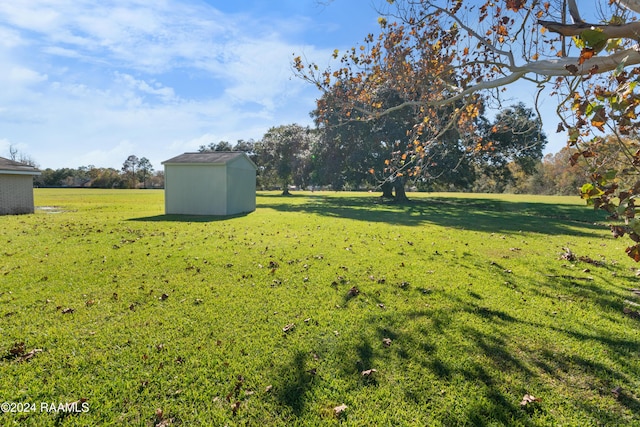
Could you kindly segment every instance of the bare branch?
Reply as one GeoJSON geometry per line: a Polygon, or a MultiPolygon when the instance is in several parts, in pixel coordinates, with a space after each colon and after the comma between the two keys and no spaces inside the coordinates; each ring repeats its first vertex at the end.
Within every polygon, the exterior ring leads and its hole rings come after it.
{"type": "Polygon", "coordinates": [[[469,33],[477,42],[481,43],[484,47],[498,55],[506,57],[509,59],[509,63],[513,66],[515,63],[512,52],[498,49],[496,46],[488,42],[485,38],[480,35],[474,30],[463,22],[458,16],[445,9],[434,4],[430,2],[426,2],[429,6],[447,15],[452,19],[463,29],[469,33]]]}
{"type": "Polygon", "coordinates": [[[601,31],[608,39],[615,38],[638,39],[640,36],[640,22],[632,22],[620,25],[610,25],[612,24],[603,25],[591,24],[582,22],[574,24],[566,24],[550,21],[539,20],[538,24],[543,26],[550,31],[566,36],[576,36],[581,34],[584,30],[595,29],[601,31]]]}
{"type": "Polygon", "coordinates": [[[574,23],[579,24],[585,22],[581,19],[580,14],[575,0],[568,0],[568,5],[570,14],[574,22],[574,23]]]}

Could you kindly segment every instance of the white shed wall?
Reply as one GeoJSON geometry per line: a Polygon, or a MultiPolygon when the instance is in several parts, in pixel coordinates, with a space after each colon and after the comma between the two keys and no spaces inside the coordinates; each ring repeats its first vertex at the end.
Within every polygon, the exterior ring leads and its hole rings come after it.
{"type": "Polygon", "coordinates": [[[33,180],[33,175],[11,174],[0,174],[0,215],[13,214],[25,214],[34,212],[33,180]]]}
{"type": "Polygon", "coordinates": [[[256,171],[251,165],[246,162],[239,161],[230,163],[227,167],[227,174],[228,178],[227,187],[227,210],[228,214],[232,214],[245,213],[255,211],[256,207],[256,171]]]}
{"type": "Polygon", "coordinates": [[[212,215],[227,215],[227,205],[226,192],[227,180],[224,165],[165,165],[165,214],[212,215]]]}

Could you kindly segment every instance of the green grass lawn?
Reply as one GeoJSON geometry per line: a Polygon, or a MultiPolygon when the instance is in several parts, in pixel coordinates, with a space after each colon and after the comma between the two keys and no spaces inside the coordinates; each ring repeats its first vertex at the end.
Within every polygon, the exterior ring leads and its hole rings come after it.
{"type": "Polygon", "coordinates": [[[627,241],[612,239],[600,216],[577,198],[449,194],[412,194],[413,203],[403,205],[384,204],[372,193],[299,193],[286,199],[274,193],[259,193],[256,212],[231,218],[165,216],[162,191],[35,189],[37,212],[33,215],[0,217],[0,402],[13,402],[9,412],[0,413],[0,425],[269,426],[351,425],[356,426],[593,426],[640,425],[640,344],[636,265],[624,252],[627,241]],[[76,401],[78,413],[65,413],[60,407],[76,401]],[[521,406],[525,394],[538,399],[521,406]],[[568,247],[574,257],[561,258],[568,247]]]}

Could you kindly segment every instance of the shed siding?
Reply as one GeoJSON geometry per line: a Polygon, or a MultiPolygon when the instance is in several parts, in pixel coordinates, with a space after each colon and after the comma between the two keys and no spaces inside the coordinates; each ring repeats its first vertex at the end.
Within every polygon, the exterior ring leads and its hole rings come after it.
{"type": "Polygon", "coordinates": [[[163,162],[165,169],[165,214],[210,215],[225,216],[253,212],[256,208],[256,166],[245,153],[237,152],[200,152],[196,153],[185,153],[163,162]]]}
{"type": "Polygon", "coordinates": [[[0,215],[13,214],[25,214],[34,212],[33,183],[33,175],[0,174],[0,215]]]}
{"type": "Polygon", "coordinates": [[[226,215],[227,210],[225,194],[226,188],[226,176],[224,166],[198,165],[168,165],[165,169],[165,208],[166,214],[216,215],[226,215]]]}
{"type": "Polygon", "coordinates": [[[246,162],[233,162],[227,166],[228,187],[227,194],[227,213],[245,213],[254,211],[256,208],[256,174],[255,169],[251,168],[246,162]]]}

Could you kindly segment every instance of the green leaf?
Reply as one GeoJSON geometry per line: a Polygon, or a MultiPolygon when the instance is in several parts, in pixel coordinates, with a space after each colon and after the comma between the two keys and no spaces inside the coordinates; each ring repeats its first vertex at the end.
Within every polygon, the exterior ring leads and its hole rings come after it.
{"type": "Polygon", "coordinates": [[[593,49],[594,51],[598,52],[605,48],[607,44],[608,38],[602,30],[598,29],[586,29],[580,33],[580,38],[584,41],[585,47],[593,49]]]}
{"type": "Polygon", "coordinates": [[[583,199],[589,199],[600,196],[600,195],[604,194],[604,192],[591,183],[586,183],[588,184],[584,184],[581,188],[581,195],[583,199]]]}
{"type": "Polygon", "coordinates": [[[578,49],[582,49],[585,48],[585,43],[580,37],[576,36],[572,37],[572,38],[575,45],[578,49]]]}
{"type": "Polygon", "coordinates": [[[629,225],[632,230],[637,234],[640,234],[640,220],[634,218],[629,221],[629,225]]]}
{"type": "Polygon", "coordinates": [[[569,142],[575,143],[578,139],[580,135],[580,133],[578,129],[574,127],[573,127],[569,129],[568,134],[569,138],[569,142]]]}
{"type": "Polygon", "coordinates": [[[628,59],[628,55],[622,59],[616,68],[613,74],[617,76],[621,74],[625,67],[628,59]]]}
{"type": "Polygon", "coordinates": [[[595,115],[603,110],[604,107],[601,105],[591,103],[586,107],[585,111],[585,115],[588,116],[595,115]]]}

